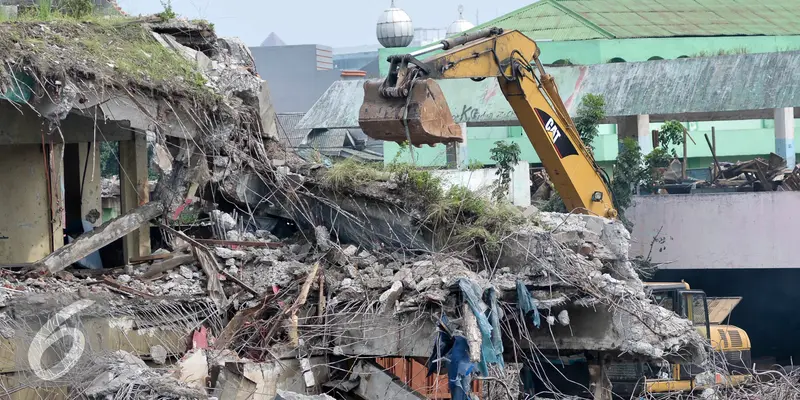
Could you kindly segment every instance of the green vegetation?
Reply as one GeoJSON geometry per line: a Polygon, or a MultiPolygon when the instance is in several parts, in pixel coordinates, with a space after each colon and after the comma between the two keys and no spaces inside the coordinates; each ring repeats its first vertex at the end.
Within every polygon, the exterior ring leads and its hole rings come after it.
{"type": "Polygon", "coordinates": [[[471,159],[467,165],[467,169],[470,171],[474,171],[482,169],[486,166],[481,162],[475,159],[471,159]]]}
{"type": "Polygon", "coordinates": [[[398,183],[398,191],[404,199],[407,208],[420,211],[421,223],[434,232],[437,242],[443,246],[469,246],[478,245],[488,251],[498,250],[503,237],[513,232],[513,228],[524,222],[524,218],[519,210],[504,200],[494,201],[463,186],[454,186],[444,191],[442,180],[434,171],[421,169],[407,163],[394,163],[387,165],[363,163],[348,159],[334,164],[325,175],[321,182],[338,191],[366,188],[370,182],[391,181],[398,183]]]}
{"type": "Polygon", "coordinates": [[[663,124],[659,130],[658,134],[660,147],[665,151],[670,151],[674,159],[678,156],[673,146],[679,146],[683,144],[684,126],[679,121],[671,120],[663,124]]]}
{"type": "Polygon", "coordinates": [[[119,175],[120,164],[119,161],[119,150],[118,143],[112,142],[100,142],[100,164],[101,176],[104,178],[109,178],[115,175],[119,175]]]}
{"type": "Polygon", "coordinates": [[[60,11],[64,13],[64,14],[73,18],[80,19],[85,18],[93,14],[95,10],[95,3],[91,0],[62,0],[59,5],[60,11]]]}
{"type": "Polygon", "coordinates": [[[602,95],[595,95],[590,93],[585,95],[581,100],[577,110],[577,114],[574,122],[581,139],[586,147],[593,149],[593,142],[598,135],[600,122],[605,118],[605,101],[602,95]]]}
{"type": "Polygon", "coordinates": [[[716,52],[710,51],[701,51],[692,55],[691,57],[694,58],[711,57],[729,55],[734,55],[747,54],[751,51],[746,47],[742,46],[743,47],[738,47],[730,49],[720,49],[716,52]]]}
{"type": "MultiPolygon", "coordinates": [[[[99,142],[100,150],[100,169],[101,177],[105,178],[109,178],[116,175],[120,176],[119,145],[115,142],[99,142]]],[[[153,165],[152,161],[154,157],[154,146],[148,145],[147,157],[148,163],[148,178],[151,180],[157,180],[159,177],[157,170],[153,165]]]]}
{"type": "Polygon", "coordinates": [[[649,154],[644,157],[644,161],[645,167],[643,183],[647,191],[653,193],[656,188],[664,183],[663,178],[662,169],[668,167],[674,157],[669,154],[665,149],[660,147],[655,149],[649,154]]]}
{"type": "Polygon", "coordinates": [[[172,0],[161,0],[162,7],[164,8],[162,12],[157,15],[163,20],[169,20],[173,19],[177,17],[177,15],[172,6],[172,0]]]}
{"type": "Polygon", "coordinates": [[[615,206],[618,211],[620,220],[630,229],[632,224],[625,218],[624,212],[631,205],[632,197],[636,189],[645,177],[645,171],[642,164],[642,154],[638,143],[635,139],[629,138],[624,139],[613,169],[613,179],[611,185],[611,190],[615,206]]]}
{"type": "Polygon", "coordinates": [[[365,182],[373,181],[384,181],[390,179],[390,174],[383,170],[381,165],[377,164],[372,165],[358,162],[352,159],[348,159],[334,164],[327,172],[325,176],[325,183],[337,190],[350,190],[365,182]]]}
{"type": "MultiPolygon", "coordinates": [[[[108,85],[159,91],[168,95],[179,95],[208,104],[216,103],[219,97],[206,88],[206,80],[193,61],[160,44],[144,26],[134,19],[117,15],[102,15],[96,11],[92,0],[38,0],[35,6],[22,9],[17,17],[0,16],[0,41],[0,52],[10,59],[25,60],[31,68],[28,73],[38,74],[42,80],[77,74],[81,79],[91,78],[108,85]],[[41,28],[43,22],[47,22],[46,29],[41,28]]],[[[169,11],[171,6],[167,2],[165,11],[169,11]]]]}
{"type": "Polygon", "coordinates": [[[496,174],[499,178],[493,193],[494,198],[499,201],[505,198],[509,190],[509,186],[511,182],[511,174],[516,165],[520,162],[521,149],[517,143],[513,142],[509,144],[503,141],[497,141],[494,148],[490,150],[491,155],[490,159],[496,162],[497,169],[496,174]]]}

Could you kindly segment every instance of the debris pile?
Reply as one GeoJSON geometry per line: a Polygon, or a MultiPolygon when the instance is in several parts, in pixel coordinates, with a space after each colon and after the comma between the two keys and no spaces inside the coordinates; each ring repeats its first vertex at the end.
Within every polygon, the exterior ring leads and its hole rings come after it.
{"type": "MultiPolygon", "coordinates": [[[[714,175],[719,177],[715,185],[722,187],[733,187],[743,191],[791,191],[800,190],[800,171],[797,167],[793,169],[787,168],[785,159],[772,152],[768,160],[760,158],[743,162],[731,163],[723,162],[719,164],[720,171],[714,175]]],[[[716,167],[712,167],[712,172],[716,172],[716,167]]]]}
{"type": "Polygon", "coordinates": [[[687,193],[693,190],[718,190],[744,192],[779,191],[795,191],[800,190],[800,167],[786,168],[786,159],[772,152],[767,159],[759,158],[745,161],[731,162],[715,162],[709,168],[709,179],[683,178],[683,168],[681,162],[675,158],[667,168],[660,168],[655,172],[663,184],[655,188],[660,193],[669,193],[674,194],[687,193]]]}
{"type": "MultiPolygon", "coordinates": [[[[275,394],[281,385],[321,392],[323,384],[332,383],[339,390],[365,390],[369,380],[342,374],[358,362],[363,371],[371,371],[360,357],[429,357],[432,347],[441,356],[459,354],[457,365],[486,376],[490,368],[503,368],[505,356],[591,352],[615,357],[703,362],[707,345],[689,321],[651,303],[628,257],[629,234],[619,222],[591,216],[526,211],[482,199],[462,186],[445,190],[432,174],[403,164],[382,170],[343,169],[302,162],[274,142],[275,119],[267,85],[256,76],[252,55],[241,41],[218,38],[207,24],[146,18],[111,28],[100,24],[40,23],[0,24],[0,52],[27,64],[23,69],[43,83],[30,101],[53,101],[46,114],[54,134],[67,114],[124,114],[136,132],[155,131],[154,162],[161,173],[152,200],[83,235],[23,271],[4,272],[6,315],[17,322],[38,296],[57,293],[61,302],[34,315],[47,321],[68,301],[95,298],[93,314],[114,322],[108,342],[92,353],[101,370],[80,369],[69,379],[92,397],[121,398],[132,392],[139,397],[193,398],[213,391],[275,394]],[[87,272],[70,266],[150,221],[157,221],[166,249],[126,260],[125,266],[87,272]],[[181,335],[167,353],[149,342],[129,354],[117,352],[129,336],[158,337],[166,325],[181,335]],[[203,202],[211,232],[189,235],[174,225],[194,201],[203,202]],[[179,370],[171,378],[144,365],[142,357],[179,370]],[[256,217],[281,221],[286,232],[257,226],[256,217]],[[55,44],[79,36],[88,44],[65,50],[55,44]],[[290,385],[281,364],[298,363],[290,385]],[[119,46],[110,58],[101,48],[119,46]],[[319,369],[331,369],[329,376],[316,377],[319,369]],[[2,35],[20,28],[26,35],[2,35]]],[[[11,88],[20,80],[9,69],[0,76],[0,91],[11,88]]],[[[464,392],[472,374],[451,367],[464,392]]],[[[432,357],[431,373],[443,372],[441,357],[432,357]]],[[[115,194],[115,183],[109,182],[103,193],[115,194]]]]}

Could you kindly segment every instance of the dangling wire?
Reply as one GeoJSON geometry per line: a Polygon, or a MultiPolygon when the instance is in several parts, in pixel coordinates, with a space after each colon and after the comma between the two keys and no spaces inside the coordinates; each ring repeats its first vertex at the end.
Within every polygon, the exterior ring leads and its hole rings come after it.
{"type": "Polygon", "coordinates": [[[412,95],[414,86],[416,82],[419,70],[415,70],[411,82],[408,94],[407,93],[406,102],[403,114],[403,119],[402,119],[405,131],[407,142],[409,146],[410,155],[411,157],[412,165],[416,166],[415,156],[412,143],[411,142],[410,132],[408,124],[408,110],[410,103],[410,99],[412,95]]]}

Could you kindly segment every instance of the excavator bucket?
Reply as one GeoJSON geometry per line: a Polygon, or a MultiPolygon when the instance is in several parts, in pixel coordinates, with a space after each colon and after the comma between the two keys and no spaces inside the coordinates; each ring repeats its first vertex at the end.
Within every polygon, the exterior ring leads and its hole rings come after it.
{"type": "Polygon", "coordinates": [[[456,124],[439,85],[432,79],[423,78],[415,81],[413,87],[407,97],[387,97],[380,93],[382,85],[380,81],[367,81],[364,85],[365,95],[363,104],[360,109],[359,118],[359,124],[362,131],[368,136],[375,139],[400,143],[409,141],[412,146],[420,147],[425,144],[431,145],[454,142],[463,142],[462,132],[460,126],[456,124]],[[408,134],[404,124],[404,116],[407,122],[408,134]]]}

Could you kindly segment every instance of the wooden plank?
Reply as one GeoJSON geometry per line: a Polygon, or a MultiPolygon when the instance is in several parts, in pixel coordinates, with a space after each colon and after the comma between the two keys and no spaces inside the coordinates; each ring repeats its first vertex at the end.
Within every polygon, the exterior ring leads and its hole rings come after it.
{"type": "Polygon", "coordinates": [[[195,256],[191,254],[180,256],[154,264],[143,274],[138,278],[144,280],[153,278],[165,272],[167,272],[182,265],[189,264],[195,262],[195,256]]]}
{"type": "Polygon", "coordinates": [[[63,270],[94,252],[138,229],[150,220],[160,216],[164,211],[164,206],[159,202],[150,202],[106,223],[93,231],[83,234],[73,242],[55,251],[35,264],[37,272],[41,274],[51,274],[63,270]]]}
{"type": "Polygon", "coordinates": [[[761,183],[763,188],[767,191],[773,191],[774,187],[772,183],[768,178],[765,172],[765,166],[761,166],[762,162],[756,162],[755,164],[758,178],[761,183]]]}

